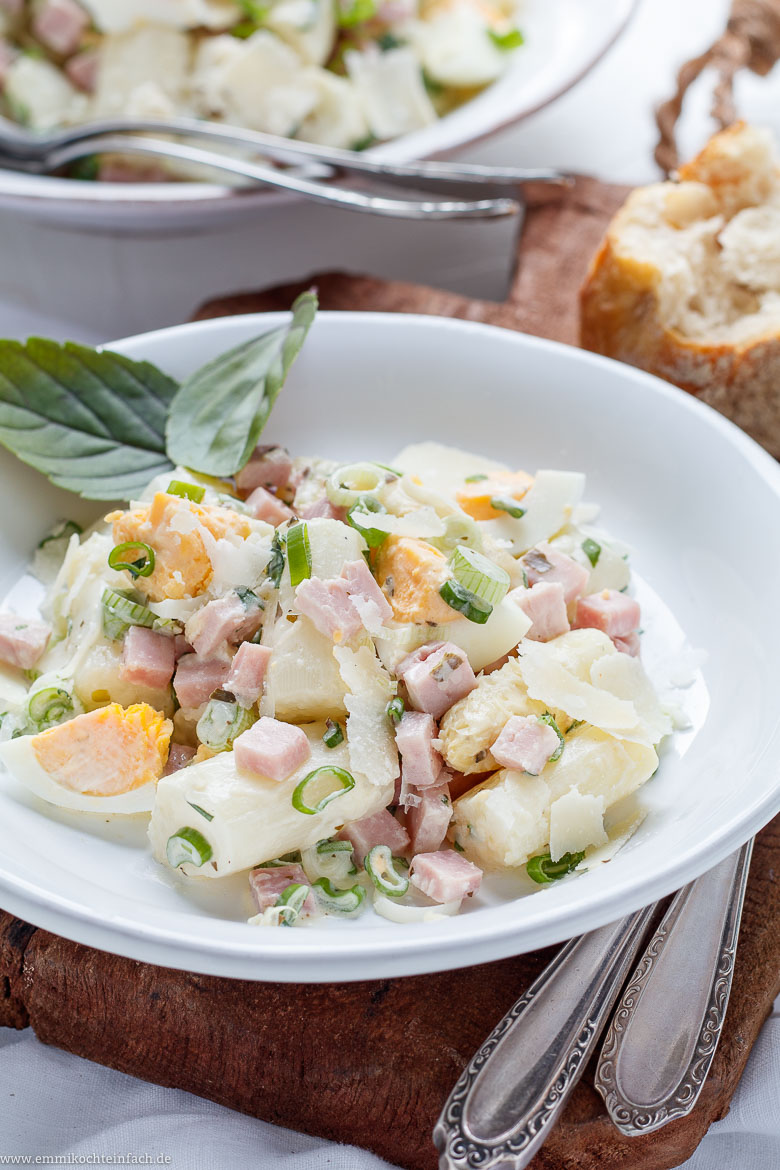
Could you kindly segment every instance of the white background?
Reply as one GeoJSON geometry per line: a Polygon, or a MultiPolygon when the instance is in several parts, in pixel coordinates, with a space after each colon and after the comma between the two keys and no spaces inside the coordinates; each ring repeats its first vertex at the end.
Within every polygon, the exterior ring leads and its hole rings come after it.
{"type": "MultiPolygon", "coordinates": [[[[32,333],[97,342],[184,320],[208,297],[302,277],[320,269],[341,268],[438,285],[472,295],[502,299],[508,279],[507,257],[512,254],[511,229],[506,225],[396,224],[305,205],[276,206],[263,220],[225,229],[163,237],[123,236],[57,230],[0,214],[0,334],[22,337],[32,333]]],[[[0,1155],[167,1154],[180,1170],[316,1170],[373,1170],[386,1164],[371,1155],[275,1128],[180,1092],[151,1086],[43,1046],[31,1034],[0,1030],[0,1155]]],[[[631,28],[602,64],[570,94],[523,124],[464,154],[469,160],[522,165],[556,165],[627,183],[654,179],[652,107],[669,93],[676,65],[701,51],[724,27],[728,0],[645,0],[631,28]]],[[[685,1170],[772,1170],[780,1165],[780,1012],[777,1005],[753,1053],[727,1118],[715,1125],[685,1170]]],[[[738,86],[738,105],[744,117],[780,131],[780,77],[777,70],[767,79],[745,78],[738,86]]],[[[706,79],[691,94],[682,128],[682,153],[691,153],[703,143],[710,129],[706,79]]]]}

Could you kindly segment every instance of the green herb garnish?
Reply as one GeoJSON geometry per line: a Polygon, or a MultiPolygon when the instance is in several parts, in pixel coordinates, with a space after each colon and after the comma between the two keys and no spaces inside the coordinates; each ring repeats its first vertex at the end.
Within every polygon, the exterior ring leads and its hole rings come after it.
{"type": "Polygon", "coordinates": [[[493,607],[490,603],[485,601],[476,594],[467,589],[456,580],[449,580],[444,582],[439,591],[441,597],[451,608],[461,613],[469,620],[477,624],[485,624],[492,613],[493,607]]]}
{"type": "Polygon", "coordinates": [[[575,869],[585,856],[584,852],[564,854],[558,861],[552,863],[550,852],[530,858],[526,865],[526,870],[530,878],[539,884],[548,884],[564,877],[575,869]]]}
{"type": "Polygon", "coordinates": [[[595,567],[598,562],[602,549],[600,544],[588,537],[583,541],[581,546],[583,551],[587,557],[592,567],[595,567]]]}
{"type": "Polygon", "coordinates": [[[510,50],[518,48],[524,45],[525,41],[523,34],[519,29],[514,28],[505,32],[501,33],[491,29],[487,31],[490,38],[497,47],[503,50],[510,50]]]}

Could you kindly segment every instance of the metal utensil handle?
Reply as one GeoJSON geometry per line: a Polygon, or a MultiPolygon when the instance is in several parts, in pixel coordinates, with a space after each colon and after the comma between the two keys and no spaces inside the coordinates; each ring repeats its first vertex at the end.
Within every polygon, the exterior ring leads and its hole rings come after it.
{"type": "Polygon", "coordinates": [[[505,198],[466,201],[456,200],[412,200],[394,199],[315,181],[283,171],[194,147],[172,142],[118,136],[83,140],[50,152],[47,161],[47,169],[55,169],[80,157],[95,153],[129,153],[176,160],[221,170],[249,178],[259,183],[296,193],[318,202],[341,206],[347,209],[400,218],[418,219],[492,218],[519,214],[520,202],[505,198]]]}
{"type": "Polygon", "coordinates": [[[566,944],[546,969],[496,1027],[460,1077],[445,1106],[434,1131],[434,1142],[440,1151],[440,1170],[487,1170],[492,1167],[519,1170],[527,1164],[544,1141],[585,1066],[643,938],[654,909],[652,905],[620,921],[591,932],[566,944]]]}
{"type": "Polygon", "coordinates": [[[709,1071],[721,1033],[730,993],[743,902],[753,844],[752,840],[734,854],[676,894],[618,1004],[601,1052],[595,1083],[617,1128],[629,1137],[647,1133],[688,1114],[695,1105],[709,1071]]]}

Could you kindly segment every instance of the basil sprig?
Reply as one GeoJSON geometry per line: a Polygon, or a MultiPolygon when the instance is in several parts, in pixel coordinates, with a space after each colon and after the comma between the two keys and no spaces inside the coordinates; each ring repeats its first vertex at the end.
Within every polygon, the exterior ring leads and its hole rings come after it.
{"type": "Polygon", "coordinates": [[[168,453],[171,459],[200,473],[218,477],[231,476],[244,466],[253,451],[290,368],[301,348],[316,314],[317,296],[310,290],[300,295],[293,304],[291,321],[249,341],[218,357],[193,374],[182,384],[171,405],[166,431],[168,453]]]}

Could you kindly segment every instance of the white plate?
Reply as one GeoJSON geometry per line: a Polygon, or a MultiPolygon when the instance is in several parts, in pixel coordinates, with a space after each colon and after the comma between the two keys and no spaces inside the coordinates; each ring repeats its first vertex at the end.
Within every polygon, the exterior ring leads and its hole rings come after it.
{"type": "MultiPolygon", "coordinates": [[[[299,981],[349,980],[426,972],[491,960],[553,943],[608,922],[670,892],[716,863],[754,833],[780,809],[780,634],[775,596],[780,573],[780,470],[767,454],[722,417],[675,388],[631,368],[573,349],[493,328],[436,318],[324,312],[318,319],[272,416],[266,435],[298,452],[344,458],[389,458],[406,442],[431,438],[494,456],[515,466],[578,469],[588,473],[587,499],[601,503],[604,527],[631,542],[646,626],[643,655],[653,670],[686,643],[707,653],[698,682],[686,693],[696,729],[674,736],[655,778],[642,790],[648,817],[624,851],[599,869],[511,901],[512,880],[490,883],[461,916],[426,925],[398,926],[366,914],[358,921],[311,929],[261,930],[237,919],[251,908],[235,900],[246,879],[186,884],[157,866],[143,849],[145,824],[93,822],[47,807],[4,776],[0,777],[0,905],[36,924],[86,944],[167,966],[245,978],[299,981]]],[[[35,543],[55,517],[91,511],[3,453],[0,457],[0,493],[7,502],[0,545],[0,586],[6,591],[17,580],[35,543]]],[[[123,341],[115,347],[132,357],[152,360],[177,377],[279,320],[276,314],[201,322],[123,341]]]]}
{"type": "MultiPolygon", "coordinates": [[[[640,0],[526,0],[527,14],[522,24],[527,44],[513,57],[513,64],[504,77],[474,99],[427,128],[373,149],[370,156],[396,162],[447,155],[543,108],[576,84],[601,58],[624,29],[640,0]]],[[[69,223],[91,229],[102,226],[137,228],[169,225],[179,230],[184,226],[259,212],[270,200],[289,200],[291,196],[254,188],[243,191],[204,183],[147,184],[75,183],[69,180],[16,174],[0,169],[0,206],[52,222],[69,223]]]]}

